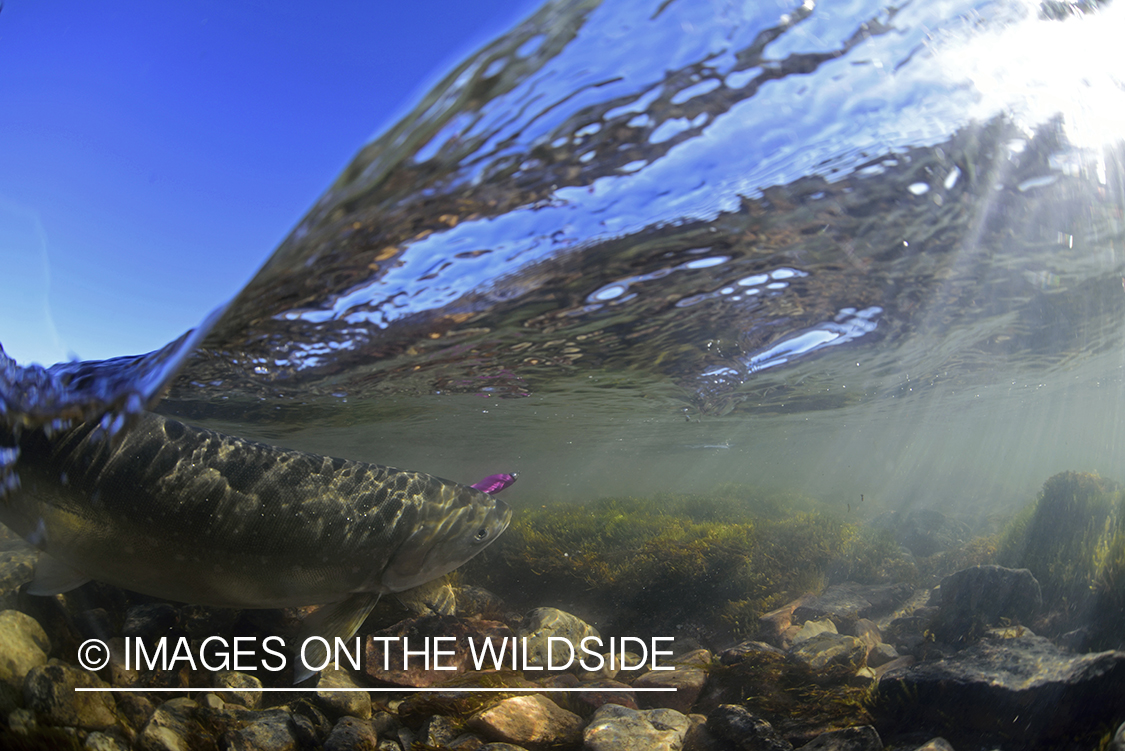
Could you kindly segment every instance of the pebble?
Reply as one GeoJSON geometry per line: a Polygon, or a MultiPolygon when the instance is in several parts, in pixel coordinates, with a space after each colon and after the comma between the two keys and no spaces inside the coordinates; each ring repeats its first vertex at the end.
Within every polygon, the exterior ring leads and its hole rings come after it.
{"type": "Polygon", "coordinates": [[[249,674],[236,671],[220,671],[215,674],[212,684],[215,688],[238,689],[233,691],[222,691],[222,698],[225,703],[239,704],[249,709],[256,709],[260,706],[262,695],[262,685],[259,679],[249,674]]]}
{"type": "MultiPolygon", "coordinates": [[[[953,746],[943,738],[937,737],[918,747],[914,751],[955,751],[953,746]]],[[[1121,751],[1121,749],[1115,747],[1111,744],[1108,751],[1121,751]]]]}
{"type": "Polygon", "coordinates": [[[23,686],[26,675],[33,668],[47,663],[47,656],[51,648],[47,635],[37,621],[22,612],[11,610],[0,611],[0,713],[7,714],[23,704],[23,686]]]}
{"type": "Polygon", "coordinates": [[[579,655],[582,639],[591,636],[600,638],[599,631],[576,616],[554,608],[545,607],[532,610],[525,617],[517,632],[517,636],[526,638],[527,664],[535,666],[547,666],[548,647],[551,647],[552,663],[557,666],[564,665],[570,652],[560,642],[550,643],[551,637],[565,639],[579,655]]]}
{"type": "Polygon", "coordinates": [[[289,714],[280,708],[259,713],[257,719],[242,727],[226,735],[226,747],[228,751],[296,751],[299,747],[293,722],[289,714]]]}
{"type": "Polygon", "coordinates": [[[542,694],[530,694],[510,698],[473,715],[467,722],[469,729],[494,740],[521,745],[533,750],[550,746],[574,744],[581,735],[584,723],[578,715],[562,709],[542,694]]]}
{"type": "Polygon", "coordinates": [[[597,710],[583,733],[583,751],[679,751],[691,723],[687,717],[681,713],[670,709],[635,710],[612,704],[606,704],[597,710]]]}
{"type": "Polygon", "coordinates": [[[642,692],[637,696],[644,707],[659,707],[672,709],[687,714],[701,693],[707,678],[707,673],[702,667],[686,666],[677,666],[675,670],[665,671],[650,671],[638,677],[632,684],[634,688],[673,688],[677,690],[668,692],[642,692]]]}
{"type": "Polygon", "coordinates": [[[734,744],[737,748],[758,751],[792,751],[792,745],[778,734],[768,722],[758,717],[742,706],[729,704],[719,706],[708,715],[707,726],[712,735],[734,744]]]}
{"type": "MultiPolygon", "coordinates": [[[[370,694],[366,691],[318,691],[316,695],[318,704],[330,718],[350,716],[366,720],[371,718],[372,706],[370,694]]],[[[345,688],[352,689],[360,688],[347,670],[328,669],[321,672],[317,685],[317,689],[328,688],[345,688]]]]}
{"type": "Polygon", "coordinates": [[[369,722],[350,716],[344,716],[337,721],[323,746],[324,751],[375,751],[378,743],[377,735],[369,722]]]}
{"type": "Polygon", "coordinates": [[[790,655],[813,671],[820,671],[831,665],[840,665],[853,672],[862,666],[867,651],[865,645],[857,638],[830,632],[822,632],[794,646],[790,651],[790,655]]]}
{"type": "Polygon", "coordinates": [[[73,727],[91,730],[101,730],[114,725],[117,721],[113,696],[109,693],[89,692],[76,692],[75,687],[109,687],[93,673],[72,667],[55,659],[46,664],[34,667],[28,673],[24,682],[23,695],[25,706],[34,712],[40,721],[48,725],[73,727]]]}
{"type": "Polygon", "coordinates": [[[139,735],[136,745],[141,751],[186,751],[214,746],[214,740],[209,734],[204,732],[196,719],[198,705],[192,700],[185,698],[175,698],[167,701],[157,707],[139,735]]]}
{"type": "Polygon", "coordinates": [[[825,617],[818,619],[806,621],[792,638],[790,648],[794,647],[822,633],[838,634],[837,625],[830,619],[825,617]]]}

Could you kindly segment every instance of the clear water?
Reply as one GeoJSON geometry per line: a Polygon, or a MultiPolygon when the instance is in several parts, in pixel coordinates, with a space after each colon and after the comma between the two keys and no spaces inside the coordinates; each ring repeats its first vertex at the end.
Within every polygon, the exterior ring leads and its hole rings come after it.
{"type": "Polygon", "coordinates": [[[862,520],[887,509],[933,507],[981,523],[1028,503],[1048,476],[1069,469],[1125,479],[1125,148],[1125,67],[1115,45],[1125,27],[1120,4],[1094,10],[999,1],[929,0],[894,8],[864,0],[828,0],[819,3],[627,2],[552,4],[457,68],[404,119],[366,147],[210,329],[159,406],[168,415],[288,447],[415,469],[468,483],[495,472],[520,471],[520,481],[504,495],[517,511],[547,502],[672,491],[705,493],[728,481],[797,490],[862,520]]]}

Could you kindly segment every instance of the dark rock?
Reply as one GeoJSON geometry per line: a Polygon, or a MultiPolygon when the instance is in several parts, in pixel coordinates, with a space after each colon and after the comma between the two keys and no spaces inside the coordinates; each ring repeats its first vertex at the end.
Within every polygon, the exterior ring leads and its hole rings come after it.
{"type": "MultiPolygon", "coordinates": [[[[529,749],[537,749],[555,746],[575,744],[581,736],[583,723],[578,715],[562,709],[540,693],[509,698],[475,714],[468,720],[468,726],[471,730],[491,739],[523,746],[529,749]]],[[[606,705],[598,711],[603,711],[617,705],[606,705]]]]}
{"type": "Polygon", "coordinates": [[[122,631],[122,636],[150,639],[164,635],[178,624],[178,615],[176,610],[170,603],[150,603],[131,607],[127,612],[122,631]]]}
{"type": "Polygon", "coordinates": [[[302,698],[290,703],[288,707],[294,723],[296,733],[303,746],[308,746],[307,742],[301,739],[311,734],[317,744],[321,743],[326,738],[333,728],[333,722],[310,699],[302,698]]]}
{"type": "Polygon", "coordinates": [[[138,736],[136,747],[142,751],[183,751],[187,749],[206,751],[217,749],[215,738],[198,720],[199,708],[196,702],[185,698],[177,698],[165,702],[156,708],[148,722],[138,736]]]}
{"type": "Polygon", "coordinates": [[[374,751],[377,747],[377,736],[369,722],[352,717],[345,716],[340,718],[325,741],[323,747],[323,751],[374,751]]]}
{"type": "Polygon", "coordinates": [[[115,703],[112,694],[96,692],[76,692],[76,687],[95,687],[104,688],[109,687],[92,673],[72,667],[58,661],[53,661],[45,665],[36,666],[28,672],[23,685],[23,695],[25,706],[34,712],[41,723],[49,725],[64,726],[95,730],[105,729],[116,723],[115,703]]]}
{"type": "MultiPolygon", "coordinates": [[[[469,644],[470,640],[480,649],[486,638],[491,638],[494,644],[505,638],[509,639],[505,656],[509,655],[514,636],[508,626],[497,622],[472,620],[450,616],[434,615],[405,620],[371,635],[371,637],[392,637],[386,652],[383,642],[368,637],[365,655],[364,670],[367,676],[381,682],[410,687],[426,687],[452,679],[474,669],[469,644]],[[403,651],[404,640],[412,651],[420,651],[427,637],[444,637],[439,647],[443,653],[439,658],[441,667],[452,667],[452,670],[426,669],[423,656],[411,657],[405,670],[403,651]],[[447,650],[453,654],[443,654],[447,650]]],[[[431,658],[436,650],[431,646],[431,658]]]]}
{"type": "Polygon", "coordinates": [[[897,542],[917,557],[928,557],[963,545],[972,538],[972,529],[966,524],[933,509],[912,509],[905,511],[891,511],[880,515],[872,521],[872,526],[889,530],[897,542]]]}
{"type": "Polygon", "coordinates": [[[120,715],[132,729],[139,731],[148,723],[155,709],[153,703],[147,698],[137,693],[117,693],[116,698],[117,709],[120,715]]]}
{"type": "Polygon", "coordinates": [[[870,649],[867,656],[867,665],[872,668],[877,668],[899,658],[900,656],[896,649],[891,645],[883,643],[879,643],[870,649]]]}
{"type": "Polygon", "coordinates": [[[748,641],[719,653],[719,660],[722,665],[744,664],[749,661],[758,664],[764,662],[774,662],[784,660],[786,656],[785,651],[764,642],[748,641]]]}
{"type": "Polygon", "coordinates": [[[715,736],[731,743],[740,751],[792,751],[793,746],[778,734],[768,722],[755,715],[743,707],[736,705],[728,704],[719,706],[707,716],[707,729],[715,736]]]}
{"type": "Polygon", "coordinates": [[[836,730],[824,733],[799,749],[799,751],[881,751],[884,747],[882,741],[874,727],[867,725],[836,730]]]}
{"type": "Polygon", "coordinates": [[[881,732],[910,729],[939,733],[956,743],[969,742],[979,747],[981,740],[1003,740],[1006,746],[1030,749],[1093,747],[1098,743],[1099,728],[1120,720],[1124,712],[1119,698],[1125,694],[1125,652],[1111,652],[1075,656],[1059,649],[1044,638],[1027,636],[1009,639],[986,639],[944,660],[925,662],[885,673],[878,686],[875,712],[881,732]]]}
{"type": "Polygon", "coordinates": [[[288,712],[280,709],[259,712],[253,721],[225,736],[227,751],[297,751],[298,743],[294,725],[288,712]]]}
{"type": "Polygon", "coordinates": [[[999,624],[1001,619],[1026,624],[1030,623],[1042,606],[1042,598],[1039,583],[1028,569],[1010,569],[993,565],[983,565],[961,570],[944,578],[941,583],[941,608],[933,627],[938,639],[952,643],[970,641],[973,631],[986,626],[999,624]]]}
{"type": "Polygon", "coordinates": [[[822,594],[811,598],[794,610],[793,621],[800,623],[826,617],[831,618],[841,633],[853,633],[855,624],[860,618],[874,619],[891,612],[911,597],[914,591],[913,585],[902,583],[898,584],[866,585],[850,581],[828,587],[822,594]]]}
{"type": "Polygon", "coordinates": [[[436,715],[424,721],[418,732],[417,741],[426,745],[439,747],[448,745],[455,738],[461,734],[458,724],[453,718],[441,715],[436,715]]]}
{"type": "Polygon", "coordinates": [[[617,705],[607,704],[600,708],[593,716],[583,733],[583,751],[680,751],[683,739],[691,723],[685,715],[670,709],[635,710],[617,705]]]}
{"type": "Polygon", "coordinates": [[[223,702],[239,704],[249,709],[257,709],[261,703],[262,693],[262,685],[259,679],[246,673],[234,671],[221,671],[215,674],[212,685],[216,688],[231,689],[222,692],[223,702]]]}
{"type": "Polygon", "coordinates": [[[705,716],[694,714],[688,716],[691,723],[684,737],[681,751],[737,751],[737,747],[728,741],[717,737],[707,728],[705,716]]]}
{"type": "Polygon", "coordinates": [[[46,664],[51,647],[47,635],[37,621],[22,612],[11,610],[5,610],[0,613],[0,714],[5,715],[23,705],[23,689],[25,678],[31,669],[46,664]]]}

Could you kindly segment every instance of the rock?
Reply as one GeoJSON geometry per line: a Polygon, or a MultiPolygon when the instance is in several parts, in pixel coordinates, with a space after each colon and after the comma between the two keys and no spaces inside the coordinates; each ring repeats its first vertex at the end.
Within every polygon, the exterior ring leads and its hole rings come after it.
{"type": "Polygon", "coordinates": [[[196,749],[209,749],[215,747],[215,739],[197,720],[198,705],[194,701],[184,698],[177,698],[165,702],[156,708],[151,717],[137,738],[136,747],[142,751],[192,751],[196,749]]]}
{"type": "Polygon", "coordinates": [[[682,751],[730,751],[732,744],[728,741],[719,738],[713,735],[706,725],[706,717],[698,714],[692,714],[687,717],[691,723],[683,739],[682,751]]]}
{"type": "Polygon", "coordinates": [[[914,594],[913,585],[906,584],[865,585],[850,581],[828,587],[822,594],[808,599],[794,610],[793,619],[796,623],[828,617],[832,619],[841,633],[853,633],[855,624],[860,619],[876,619],[881,615],[891,613],[914,594]]]}
{"type": "Polygon", "coordinates": [[[152,639],[164,635],[177,625],[178,617],[176,609],[170,604],[161,602],[138,605],[131,607],[127,612],[122,631],[122,636],[152,639]]]}
{"type": "Polygon", "coordinates": [[[798,750],[801,751],[881,751],[884,747],[880,737],[874,727],[866,725],[825,732],[798,750]]]}
{"type": "Polygon", "coordinates": [[[589,681],[581,684],[583,688],[605,688],[605,692],[595,691],[587,691],[565,694],[567,708],[582,716],[589,716],[602,706],[606,704],[616,704],[632,709],[639,709],[635,694],[629,685],[613,680],[604,680],[589,681]]]}
{"type": "Polygon", "coordinates": [[[366,720],[371,717],[372,707],[370,694],[366,691],[324,691],[319,689],[333,688],[338,689],[359,689],[349,671],[329,669],[321,672],[317,685],[317,704],[333,719],[343,716],[350,716],[366,720]]]}
{"type": "Polygon", "coordinates": [[[504,622],[514,622],[519,617],[512,618],[510,609],[503,599],[485,588],[474,586],[463,586],[456,590],[457,600],[457,612],[464,617],[475,617],[484,620],[494,620],[504,622]]]}
{"type": "Polygon", "coordinates": [[[867,657],[867,665],[873,669],[899,658],[899,654],[893,646],[883,643],[878,643],[869,650],[867,657]]]}
{"type": "Polygon", "coordinates": [[[262,685],[259,679],[249,674],[235,671],[221,671],[215,674],[212,684],[215,688],[236,689],[231,691],[223,691],[223,702],[239,704],[249,709],[258,709],[262,696],[262,685]]]}
{"type": "Polygon", "coordinates": [[[900,670],[905,669],[916,663],[917,659],[912,655],[905,655],[882,665],[875,669],[876,680],[881,680],[884,675],[895,670],[900,670]]]}
{"type": "Polygon", "coordinates": [[[761,664],[768,662],[783,661],[786,657],[786,652],[767,643],[755,641],[748,641],[719,653],[719,662],[723,665],[745,664],[749,661],[755,664],[761,664]]]}
{"type": "Polygon", "coordinates": [[[790,648],[819,634],[824,633],[838,634],[837,626],[828,617],[823,619],[811,620],[804,623],[792,638],[790,642],[790,648]]]}
{"type": "Polygon", "coordinates": [[[420,616],[431,615],[456,615],[456,597],[452,587],[447,579],[443,577],[395,594],[396,598],[402,606],[412,613],[420,616]]]}
{"type": "Polygon", "coordinates": [[[0,611],[0,713],[6,715],[23,704],[23,688],[25,677],[32,668],[46,664],[50,646],[47,635],[37,621],[21,612],[13,610],[0,611]]]}
{"type": "Polygon", "coordinates": [[[294,725],[289,713],[279,708],[258,713],[253,721],[238,729],[226,734],[225,739],[227,751],[295,751],[299,748],[294,725]]]}
{"type": "Polygon", "coordinates": [[[635,710],[608,703],[597,710],[583,733],[583,751],[679,751],[686,733],[691,723],[685,715],[670,709],[635,710]]]}
{"type": "MultiPolygon", "coordinates": [[[[334,726],[333,722],[310,699],[302,698],[288,704],[288,708],[293,722],[295,735],[303,748],[319,745],[327,738],[334,726]]],[[[373,726],[374,731],[378,734],[378,729],[373,726]]]]}
{"type": "MultiPolygon", "coordinates": [[[[366,638],[364,673],[376,681],[410,687],[426,687],[449,680],[475,669],[470,648],[470,639],[480,653],[486,638],[490,638],[496,646],[505,638],[504,664],[509,665],[513,635],[507,626],[499,622],[472,620],[451,616],[434,615],[403,620],[366,638]],[[403,641],[411,651],[421,652],[426,638],[431,638],[430,657],[434,659],[436,650],[444,653],[436,657],[440,665],[451,669],[427,669],[423,655],[413,656],[404,664],[403,641]],[[388,648],[378,637],[391,637],[388,648]],[[432,637],[441,637],[443,641],[434,645],[432,637]]],[[[486,660],[481,667],[492,668],[492,663],[486,660]]]]}
{"type": "Polygon", "coordinates": [[[1041,586],[1028,569],[1010,569],[993,565],[983,565],[961,570],[944,578],[941,583],[941,600],[940,611],[933,627],[939,639],[950,643],[964,641],[974,628],[999,624],[1002,618],[1018,623],[1029,624],[1042,606],[1041,586]]]}
{"type": "Polygon", "coordinates": [[[92,673],[53,660],[47,664],[34,667],[28,672],[23,685],[24,705],[35,713],[40,722],[48,725],[65,726],[93,730],[105,729],[116,723],[115,703],[112,694],[96,692],[76,692],[76,687],[92,687],[105,688],[109,686],[92,673]]]}
{"type": "Polygon", "coordinates": [[[154,706],[149,699],[137,693],[128,693],[116,694],[117,709],[119,714],[131,728],[138,731],[146,725],[154,712],[154,706]]]}
{"type": "Polygon", "coordinates": [[[709,714],[706,722],[708,730],[715,736],[731,743],[740,751],[792,751],[793,746],[778,734],[769,723],[739,705],[726,704],[718,707],[709,714]]]}
{"type": "Polygon", "coordinates": [[[35,718],[34,713],[26,709],[21,708],[13,711],[7,716],[8,724],[8,728],[15,734],[25,736],[33,735],[38,729],[38,723],[35,718]]]}
{"type": "MultiPolygon", "coordinates": [[[[954,751],[953,746],[943,738],[937,737],[918,747],[913,751],[954,751]]],[[[1119,751],[1111,746],[1109,751],[1119,751]]]]}
{"type": "Polygon", "coordinates": [[[576,743],[582,731],[583,723],[578,715],[560,708],[541,693],[512,697],[473,715],[467,723],[469,729],[491,739],[535,749],[576,743]]]}
{"type": "Polygon", "coordinates": [[[790,651],[791,656],[812,671],[819,672],[831,667],[838,667],[852,674],[865,664],[866,647],[858,638],[830,632],[822,632],[794,646],[790,651]]]}
{"type": "Polygon", "coordinates": [[[882,637],[878,626],[872,621],[868,619],[862,618],[855,623],[851,634],[862,641],[867,647],[869,652],[876,645],[882,642],[882,637]]]}
{"type": "Polygon", "coordinates": [[[957,744],[981,745],[981,740],[1004,738],[1004,746],[1031,748],[1097,746],[1099,729],[1120,717],[1120,697],[1125,695],[1125,652],[1071,655],[1040,637],[999,640],[986,639],[943,660],[925,662],[884,674],[877,689],[875,710],[880,730],[908,729],[940,733],[957,744]]]}
{"type": "Polygon", "coordinates": [[[792,643],[784,639],[785,635],[793,625],[793,615],[796,609],[814,598],[814,594],[804,595],[782,607],[760,616],[758,622],[758,630],[755,635],[755,639],[786,650],[792,643]]]}
{"type": "Polygon", "coordinates": [[[512,744],[501,742],[496,742],[483,745],[478,751],[526,751],[526,749],[512,744]]]}
{"type": "Polygon", "coordinates": [[[94,731],[88,734],[83,744],[83,748],[89,751],[130,751],[130,745],[125,739],[99,731],[94,731]]]}
{"type": "Polygon", "coordinates": [[[377,747],[378,741],[376,733],[369,722],[345,715],[338,720],[323,745],[323,751],[374,751],[377,747]]]}
{"type": "Polygon", "coordinates": [[[457,737],[461,734],[458,724],[453,718],[441,715],[435,715],[424,721],[418,732],[417,742],[428,746],[441,747],[447,746],[457,737]]]}
{"type": "Polygon", "coordinates": [[[638,677],[632,684],[634,688],[675,688],[670,692],[639,692],[640,705],[650,708],[663,707],[687,714],[699,696],[706,681],[707,673],[703,668],[692,666],[676,666],[676,670],[666,671],[650,671],[638,677]]]}
{"type": "Polygon", "coordinates": [[[575,653],[581,655],[580,646],[583,639],[589,636],[601,638],[596,629],[575,616],[554,608],[545,607],[532,610],[525,617],[517,632],[517,636],[526,638],[527,664],[535,666],[548,666],[548,649],[550,648],[553,666],[562,666],[571,653],[559,642],[551,643],[551,639],[564,639],[572,646],[575,653]]]}

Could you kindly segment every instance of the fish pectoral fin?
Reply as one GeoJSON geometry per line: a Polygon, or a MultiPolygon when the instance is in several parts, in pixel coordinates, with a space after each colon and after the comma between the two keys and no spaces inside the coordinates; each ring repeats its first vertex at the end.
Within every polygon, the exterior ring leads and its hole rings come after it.
{"type": "Polygon", "coordinates": [[[329,648],[325,644],[334,645],[337,637],[345,641],[355,634],[381,598],[381,593],[356,593],[339,602],[323,606],[305,619],[301,627],[297,643],[298,657],[294,673],[294,684],[300,683],[313,676],[314,672],[308,665],[321,666],[329,659],[329,648]],[[301,650],[307,639],[314,636],[322,637],[325,641],[316,640],[309,643],[304,650],[304,660],[301,659],[301,650]]]}
{"type": "Polygon", "coordinates": [[[396,597],[405,608],[418,615],[456,615],[456,597],[447,577],[442,577],[413,588],[395,593],[396,597]]]}
{"type": "Polygon", "coordinates": [[[45,553],[41,552],[36,563],[33,580],[26,591],[31,594],[41,596],[49,596],[64,593],[74,589],[89,581],[89,577],[62,563],[45,553]]]}

